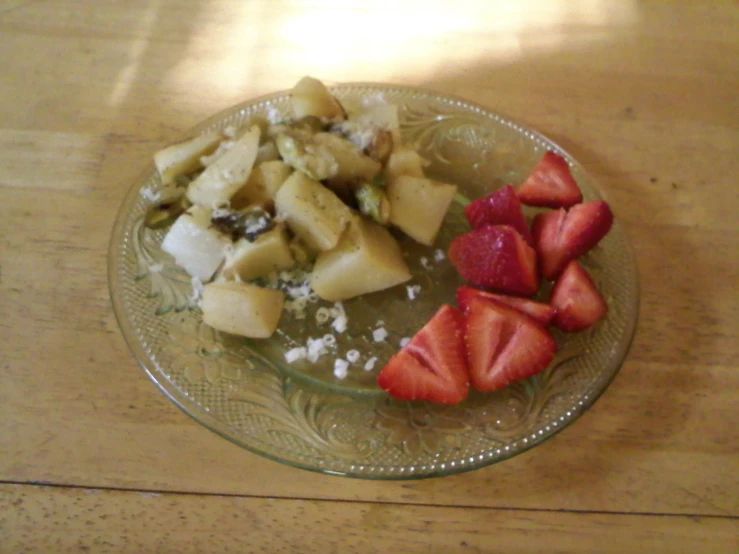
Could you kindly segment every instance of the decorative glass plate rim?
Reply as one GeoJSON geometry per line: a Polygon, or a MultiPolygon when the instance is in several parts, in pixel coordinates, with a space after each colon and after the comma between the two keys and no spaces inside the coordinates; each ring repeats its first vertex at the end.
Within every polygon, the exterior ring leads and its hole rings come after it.
{"type": "MultiPolygon", "coordinates": [[[[216,434],[253,453],[274,461],[294,467],[325,474],[373,480],[407,480],[446,476],[474,470],[501,462],[532,449],[569,426],[588,410],[608,388],[622,367],[636,333],[640,307],[640,289],[638,269],[632,245],[620,224],[615,221],[611,232],[622,234],[622,242],[633,269],[634,286],[633,305],[628,308],[634,313],[623,334],[625,338],[615,351],[607,367],[603,367],[598,378],[591,383],[586,395],[552,425],[547,425],[545,431],[539,430],[537,436],[507,445],[496,457],[478,455],[475,461],[461,460],[459,464],[454,463],[419,467],[415,473],[387,473],[397,466],[385,466],[376,472],[337,470],[284,457],[258,448],[243,438],[229,433],[226,425],[180,391],[168,377],[160,372],[149,357],[125,315],[126,311],[121,297],[115,293],[120,280],[115,264],[118,252],[125,241],[115,242],[126,223],[127,210],[139,195],[142,183],[156,170],[151,159],[127,191],[119,208],[111,231],[107,263],[109,292],[114,313],[123,338],[138,364],[146,374],[169,399],[187,415],[216,434]]],[[[607,199],[605,192],[573,156],[558,144],[539,132],[490,110],[481,104],[453,95],[415,86],[373,82],[348,82],[329,85],[330,90],[374,89],[380,92],[404,92],[426,95],[449,105],[470,108],[477,114],[510,128],[542,143],[561,154],[587,176],[600,197],[607,199]]],[[[179,134],[179,141],[199,134],[223,120],[246,109],[255,108],[288,95],[290,90],[282,90],[257,97],[224,109],[179,134]]],[[[310,389],[310,379],[303,383],[310,389]]]]}

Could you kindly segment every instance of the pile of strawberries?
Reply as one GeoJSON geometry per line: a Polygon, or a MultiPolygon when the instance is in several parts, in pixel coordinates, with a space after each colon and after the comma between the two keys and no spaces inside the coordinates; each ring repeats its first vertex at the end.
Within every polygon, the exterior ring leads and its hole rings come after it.
{"type": "Polygon", "coordinates": [[[556,343],[547,327],[553,325],[566,333],[587,329],[607,313],[607,303],[577,259],[596,245],[611,229],[613,215],[607,203],[600,200],[585,202],[567,163],[560,155],[548,150],[518,190],[508,185],[467,205],[464,212],[473,230],[455,237],[449,248],[449,258],[461,276],[471,284],[494,292],[464,285],[457,290],[457,307],[444,304],[407,345],[390,359],[378,376],[378,385],[396,398],[454,404],[466,398],[470,384],[479,391],[492,391],[540,372],[550,364],[556,351],[556,343]],[[554,282],[548,304],[530,299],[539,290],[541,277],[554,282]],[[553,209],[535,216],[530,230],[521,209],[521,204],[553,209]]]}

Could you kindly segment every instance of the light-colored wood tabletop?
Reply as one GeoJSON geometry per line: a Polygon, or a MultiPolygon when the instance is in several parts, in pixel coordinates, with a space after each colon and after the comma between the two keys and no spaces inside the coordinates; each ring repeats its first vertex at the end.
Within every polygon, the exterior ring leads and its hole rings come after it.
{"type": "Polygon", "coordinates": [[[739,547],[739,24],[738,2],[654,2],[630,0],[473,1],[415,0],[326,2],[291,0],[1,0],[0,5],[0,487],[0,553],[9,552],[683,552],[738,553],[739,547]],[[328,476],[287,467],[241,449],[194,422],[157,390],[127,350],[113,315],[107,287],[106,253],[114,216],[128,188],[155,151],[207,116],[257,95],[289,87],[306,73],[331,81],[377,81],[410,84],[462,96],[541,131],[568,149],[601,184],[636,250],[642,290],[641,315],[634,344],[617,378],[590,411],[555,438],[504,463],[455,476],[406,482],[378,482],[328,476]]]}

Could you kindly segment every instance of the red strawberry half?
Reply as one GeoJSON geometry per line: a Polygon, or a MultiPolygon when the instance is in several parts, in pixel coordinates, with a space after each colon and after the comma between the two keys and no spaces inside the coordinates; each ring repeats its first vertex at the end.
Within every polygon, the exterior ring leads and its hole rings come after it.
{"type": "Polygon", "coordinates": [[[562,273],[553,287],[550,299],[551,305],[555,307],[557,312],[553,323],[561,329],[568,332],[574,332],[584,330],[606,315],[608,308],[607,304],[590,277],[577,261],[571,261],[562,273]]]}
{"type": "Polygon", "coordinates": [[[443,305],[421,330],[417,332],[410,342],[389,360],[377,377],[378,385],[392,396],[401,399],[412,400],[416,399],[449,404],[454,404],[466,398],[468,391],[468,376],[464,351],[463,327],[464,323],[462,313],[457,309],[448,305],[443,305]]]}
{"type": "Polygon", "coordinates": [[[552,151],[547,151],[534,168],[529,176],[519,188],[517,194],[520,201],[526,205],[552,208],[569,207],[582,202],[582,194],[575,180],[565,159],[552,151]]]}
{"type": "Polygon", "coordinates": [[[529,317],[515,310],[498,303],[476,297],[471,299],[465,314],[466,325],[465,340],[471,384],[480,391],[489,391],[502,388],[511,383],[538,373],[547,367],[552,360],[556,351],[556,343],[548,331],[529,317]]]}
{"type": "Polygon", "coordinates": [[[548,279],[554,279],[570,261],[580,257],[596,245],[609,231],[613,222],[613,214],[608,204],[600,200],[594,200],[573,206],[568,212],[563,209],[536,215],[533,222],[532,230],[536,250],[539,256],[541,274],[548,279]]]}
{"type": "Polygon", "coordinates": [[[493,288],[505,292],[522,295],[532,295],[538,290],[539,284],[536,269],[536,253],[513,227],[506,225],[493,225],[479,228],[459,235],[453,239],[449,249],[449,259],[463,278],[475,285],[493,288]]]}
{"type": "Polygon", "coordinates": [[[476,199],[468,204],[464,209],[465,214],[472,228],[476,229],[488,225],[496,225],[503,224],[510,225],[519,232],[529,245],[533,245],[533,239],[521,208],[521,204],[512,185],[506,185],[484,197],[476,199]]]}
{"type": "Polygon", "coordinates": [[[515,309],[527,315],[545,327],[549,325],[554,317],[556,311],[551,305],[524,298],[493,293],[474,288],[469,286],[464,285],[457,288],[457,303],[460,309],[467,310],[473,298],[479,298],[500,303],[515,309]]]}

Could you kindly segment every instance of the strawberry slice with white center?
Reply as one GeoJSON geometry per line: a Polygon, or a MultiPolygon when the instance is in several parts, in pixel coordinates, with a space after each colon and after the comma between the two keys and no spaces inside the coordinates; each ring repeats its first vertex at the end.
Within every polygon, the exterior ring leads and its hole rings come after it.
{"type": "Polygon", "coordinates": [[[594,200],[573,206],[568,212],[563,209],[540,214],[535,217],[532,225],[535,247],[539,257],[541,275],[551,280],[557,277],[569,262],[583,255],[595,246],[610,231],[613,221],[613,214],[608,204],[601,200],[594,200]]]}
{"type": "Polygon", "coordinates": [[[550,302],[557,312],[553,322],[556,326],[566,332],[577,332],[588,328],[607,314],[608,308],[607,303],[588,274],[577,261],[571,261],[557,280],[551,292],[550,302]]]}
{"type": "Polygon", "coordinates": [[[493,225],[479,228],[459,235],[454,238],[449,248],[449,259],[463,278],[475,285],[492,288],[511,294],[532,295],[539,289],[539,282],[536,270],[536,253],[513,227],[506,225],[493,225]]]}
{"type": "Polygon", "coordinates": [[[470,301],[465,313],[466,328],[465,335],[469,373],[472,386],[480,391],[490,391],[502,388],[515,381],[527,378],[544,370],[551,362],[556,351],[556,344],[551,334],[534,320],[516,310],[496,302],[474,297],[470,301]]]}
{"type": "Polygon", "coordinates": [[[554,317],[556,312],[555,308],[548,304],[525,298],[494,293],[477,289],[473,287],[463,285],[457,288],[457,304],[463,311],[467,309],[472,299],[477,297],[488,300],[500,303],[515,309],[522,313],[527,315],[545,327],[549,325],[554,317]]]}
{"type": "Polygon", "coordinates": [[[510,225],[519,232],[529,245],[533,245],[533,239],[521,208],[521,204],[512,185],[506,185],[484,197],[475,199],[463,208],[468,221],[473,229],[489,225],[499,225],[503,224],[510,225]]]}
{"type": "Polygon", "coordinates": [[[569,166],[564,158],[552,151],[547,151],[534,168],[529,176],[517,190],[517,196],[522,203],[532,206],[555,208],[566,208],[582,202],[583,196],[572,174],[569,166]]]}
{"type": "Polygon", "coordinates": [[[414,336],[410,342],[391,358],[381,371],[377,378],[378,385],[393,397],[409,400],[421,400],[449,404],[455,404],[467,397],[469,385],[469,380],[465,358],[463,332],[464,328],[463,317],[459,309],[443,304],[433,317],[414,336]]]}

